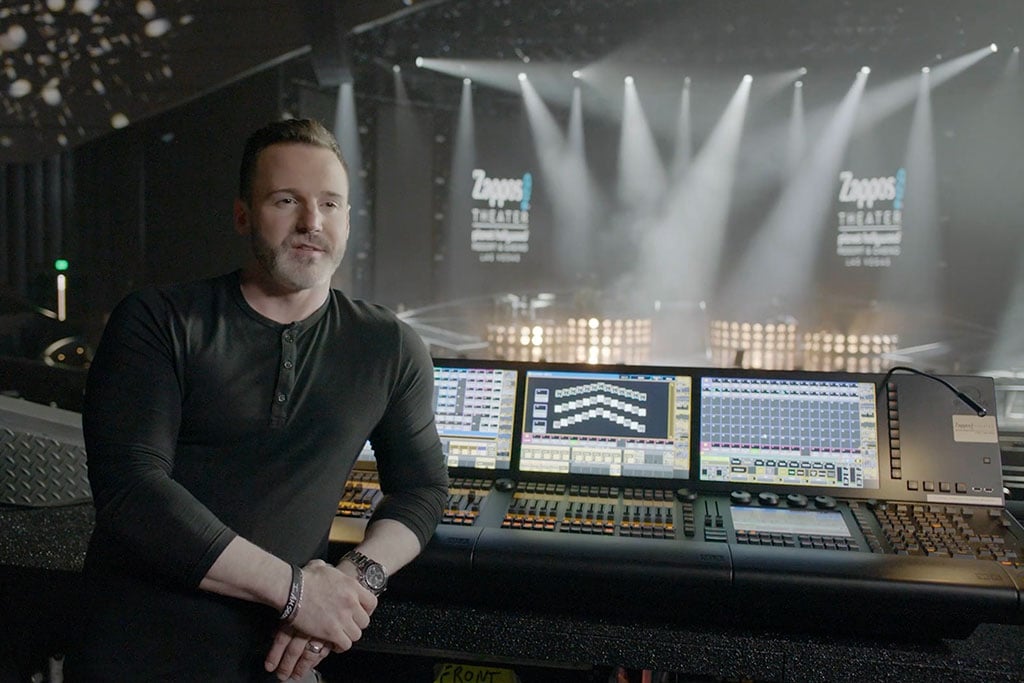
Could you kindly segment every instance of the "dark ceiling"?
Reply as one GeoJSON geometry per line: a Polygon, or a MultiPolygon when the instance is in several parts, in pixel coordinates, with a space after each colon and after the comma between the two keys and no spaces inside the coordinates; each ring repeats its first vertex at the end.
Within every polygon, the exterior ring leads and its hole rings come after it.
{"type": "Polygon", "coordinates": [[[729,69],[748,71],[795,68],[811,63],[818,69],[864,63],[901,73],[963,54],[995,41],[1007,48],[1020,44],[1024,22],[1024,3],[1019,0],[728,0],[21,0],[0,5],[0,163],[37,160],[193,99],[258,69],[309,52],[322,85],[333,86],[350,72],[363,85],[399,63],[411,79],[415,57],[584,65],[609,57],[682,70],[729,69]],[[342,49],[349,39],[351,57],[342,49]]]}
{"type": "Polygon", "coordinates": [[[0,6],[0,162],[23,162],[39,159],[196,98],[254,71],[310,50],[314,41],[330,46],[332,35],[409,11],[414,3],[401,0],[90,0],[5,0],[0,6]]]}
{"type": "Polygon", "coordinates": [[[868,63],[893,70],[916,69],[964,54],[996,41],[1007,50],[1020,43],[1024,29],[1024,2],[1014,0],[724,0],[454,0],[394,19],[372,31],[355,36],[355,53],[365,64],[413,66],[416,57],[516,61],[526,64],[553,63],[578,67],[611,57],[632,63],[662,65],[684,69],[733,67],[753,72],[795,68],[808,63],[843,66],[868,63]]]}

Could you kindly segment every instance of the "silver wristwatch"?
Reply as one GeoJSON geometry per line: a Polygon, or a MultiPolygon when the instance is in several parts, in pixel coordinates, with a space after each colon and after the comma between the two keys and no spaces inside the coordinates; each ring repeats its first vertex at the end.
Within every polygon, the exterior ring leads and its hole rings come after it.
{"type": "Polygon", "coordinates": [[[386,590],[388,579],[388,572],[384,566],[355,550],[350,550],[341,559],[350,561],[357,569],[358,582],[375,595],[379,595],[386,590]]]}

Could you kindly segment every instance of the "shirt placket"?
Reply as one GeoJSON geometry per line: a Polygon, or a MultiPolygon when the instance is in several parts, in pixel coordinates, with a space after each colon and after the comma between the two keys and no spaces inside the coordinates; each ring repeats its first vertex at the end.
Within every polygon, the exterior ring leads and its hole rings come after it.
{"type": "Polygon", "coordinates": [[[271,426],[280,426],[286,423],[293,400],[293,392],[296,384],[297,340],[299,333],[298,327],[293,324],[284,328],[280,335],[280,362],[271,411],[271,426]]]}

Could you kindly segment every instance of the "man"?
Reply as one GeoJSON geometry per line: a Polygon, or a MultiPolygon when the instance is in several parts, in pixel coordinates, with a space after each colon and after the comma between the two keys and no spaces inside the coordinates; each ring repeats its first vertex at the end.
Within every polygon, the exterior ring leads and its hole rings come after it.
{"type": "Polygon", "coordinates": [[[80,648],[68,659],[69,680],[239,681],[313,678],[313,667],[332,651],[348,650],[369,623],[386,577],[416,557],[437,525],[446,497],[447,473],[433,420],[431,360],[417,334],[381,307],[349,299],[329,285],[348,238],[348,174],[335,139],[320,124],[305,119],[272,123],[249,137],[243,156],[234,219],[236,231],[250,240],[253,254],[242,270],[200,282],[143,291],[127,297],[112,313],[90,370],[83,421],[97,521],[84,566],[89,592],[80,648]],[[373,442],[384,498],[368,525],[363,542],[335,567],[324,563],[329,529],[349,471],[367,437],[373,442]]]}

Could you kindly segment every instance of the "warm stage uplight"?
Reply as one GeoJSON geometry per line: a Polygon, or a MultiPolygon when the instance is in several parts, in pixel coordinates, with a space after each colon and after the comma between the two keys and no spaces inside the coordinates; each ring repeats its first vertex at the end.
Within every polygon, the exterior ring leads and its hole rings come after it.
{"type": "Polygon", "coordinates": [[[897,351],[899,339],[897,334],[846,334],[830,331],[804,332],[802,349],[803,369],[814,371],[837,372],[884,372],[893,364],[885,356],[897,351]]]}
{"type": "Polygon", "coordinates": [[[711,322],[710,339],[712,364],[719,367],[737,367],[772,370],[787,370],[802,369],[812,371],[843,372],[882,372],[892,364],[887,355],[896,351],[900,339],[895,334],[850,334],[828,330],[799,333],[797,323],[783,323],[715,320],[711,322]]]}
{"type": "Polygon", "coordinates": [[[616,319],[587,317],[571,318],[559,321],[536,321],[532,324],[516,323],[492,323],[487,326],[487,339],[496,358],[523,361],[571,362],[595,364],[621,363],[630,364],[642,364],[649,361],[651,341],[652,323],[650,319],[616,319]]]}
{"type": "Polygon", "coordinates": [[[762,369],[794,369],[798,365],[797,326],[792,323],[768,323],[715,320],[711,322],[710,343],[712,364],[721,367],[738,367],[762,369]]]}

